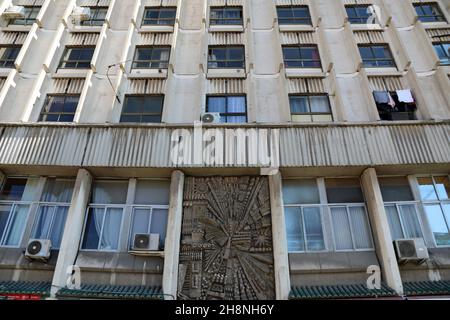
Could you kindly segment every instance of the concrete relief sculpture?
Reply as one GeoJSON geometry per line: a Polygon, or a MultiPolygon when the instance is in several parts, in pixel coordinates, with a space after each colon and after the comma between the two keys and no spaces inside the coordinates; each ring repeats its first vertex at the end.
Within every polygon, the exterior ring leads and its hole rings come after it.
{"type": "Polygon", "coordinates": [[[252,300],[275,299],[273,263],[271,215],[268,181],[266,177],[213,177],[201,178],[189,177],[185,181],[182,235],[181,240],[178,292],[178,299],[190,299],[209,300],[213,299],[234,300],[248,299],[252,300]]]}

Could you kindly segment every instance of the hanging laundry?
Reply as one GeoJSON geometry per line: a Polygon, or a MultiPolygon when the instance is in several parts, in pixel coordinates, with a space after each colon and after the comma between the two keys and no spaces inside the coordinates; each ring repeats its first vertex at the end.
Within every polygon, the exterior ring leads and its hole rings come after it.
{"type": "Polygon", "coordinates": [[[410,89],[405,89],[407,90],[397,90],[396,93],[397,93],[398,99],[400,102],[409,103],[414,103],[415,101],[412,95],[412,93],[410,89]]]}
{"type": "Polygon", "coordinates": [[[381,104],[388,104],[390,101],[390,96],[388,92],[386,91],[374,91],[373,94],[374,98],[376,102],[376,103],[381,104]]]}
{"type": "Polygon", "coordinates": [[[396,106],[396,104],[391,94],[389,94],[389,103],[388,103],[392,108],[393,110],[396,106]]]}

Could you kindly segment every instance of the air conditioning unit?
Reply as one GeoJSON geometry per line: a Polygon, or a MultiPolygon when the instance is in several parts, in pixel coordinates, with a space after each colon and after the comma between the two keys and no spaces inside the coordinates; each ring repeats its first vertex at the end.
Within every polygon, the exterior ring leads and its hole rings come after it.
{"type": "Polygon", "coordinates": [[[38,239],[30,239],[27,246],[25,254],[26,257],[30,259],[39,260],[44,260],[44,261],[49,259],[51,251],[51,242],[50,240],[38,239]]]}
{"type": "Polygon", "coordinates": [[[421,238],[415,238],[411,239],[394,240],[398,261],[403,262],[413,261],[422,262],[425,260],[429,259],[428,251],[423,239],[421,238]]]}
{"type": "Polygon", "coordinates": [[[25,7],[23,6],[10,6],[10,7],[6,9],[2,15],[4,18],[12,20],[15,19],[21,19],[25,18],[25,7]]]}
{"type": "Polygon", "coordinates": [[[86,21],[91,19],[91,12],[90,8],[86,7],[80,7],[78,6],[74,8],[71,15],[72,20],[76,22],[86,21]]]}
{"type": "Polygon", "coordinates": [[[160,235],[158,234],[135,234],[133,239],[133,243],[132,250],[135,251],[158,251],[159,249],[160,235]]]}
{"type": "Polygon", "coordinates": [[[204,113],[201,118],[201,121],[204,123],[220,123],[220,117],[221,119],[220,113],[204,113]]]}

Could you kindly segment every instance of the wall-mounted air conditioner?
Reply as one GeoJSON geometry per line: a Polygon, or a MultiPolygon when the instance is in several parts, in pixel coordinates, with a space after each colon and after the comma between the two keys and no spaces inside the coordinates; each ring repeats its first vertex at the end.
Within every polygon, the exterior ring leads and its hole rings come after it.
{"type": "Polygon", "coordinates": [[[158,234],[135,234],[133,238],[133,242],[132,249],[134,251],[158,251],[159,249],[160,235],[158,234]]]}
{"type": "Polygon", "coordinates": [[[25,7],[23,6],[10,6],[3,12],[2,16],[7,19],[13,20],[14,19],[21,19],[25,18],[25,7]]]}
{"type": "Polygon", "coordinates": [[[204,113],[201,118],[201,121],[204,123],[210,124],[213,123],[220,123],[220,117],[221,119],[220,113],[204,113]]]}
{"type": "Polygon", "coordinates": [[[398,260],[400,262],[407,262],[409,261],[422,262],[429,259],[428,251],[423,239],[421,238],[415,238],[413,239],[409,239],[395,240],[394,242],[398,260]]]}
{"type": "Polygon", "coordinates": [[[50,240],[40,239],[30,239],[27,246],[25,253],[25,256],[30,259],[37,260],[44,260],[44,261],[49,259],[51,251],[51,242],[50,240]]]}

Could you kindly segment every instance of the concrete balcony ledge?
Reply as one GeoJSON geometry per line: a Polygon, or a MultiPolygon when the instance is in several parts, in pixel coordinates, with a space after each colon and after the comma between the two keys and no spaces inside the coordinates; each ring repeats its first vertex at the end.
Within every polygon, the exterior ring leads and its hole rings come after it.
{"type": "Polygon", "coordinates": [[[7,166],[43,166],[101,168],[197,168],[205,167],[216,168],[262,168],[268,165],[246,156],[262,145],[271,146],[274,164],[282,168],[353,167],[437,164],[443,166],[448,166],[450,162],[450,121],[413,121],[406,123],[338,123],[317,125],[281,124],[211,125],[198,129],[204,134],[213,132],[223,137],[224,145],[222,162],[208,161],[196,163],[192,153],[173,155],[180,133],[194,138],[194,127],[186,124],[174,125],[163,124],[139,126],[108,124],[0,124],[0,168],[7,166]],[[244,138],[243,143],[237,143],[233,137],[244,138]]]}

